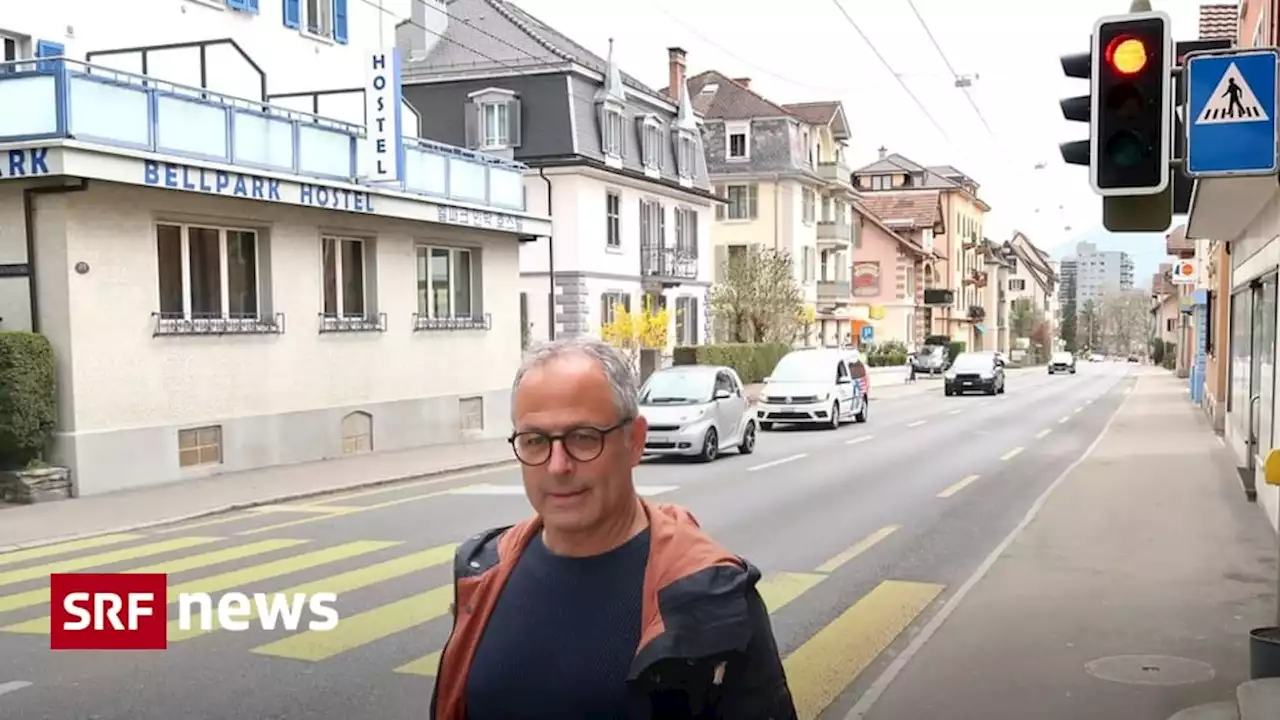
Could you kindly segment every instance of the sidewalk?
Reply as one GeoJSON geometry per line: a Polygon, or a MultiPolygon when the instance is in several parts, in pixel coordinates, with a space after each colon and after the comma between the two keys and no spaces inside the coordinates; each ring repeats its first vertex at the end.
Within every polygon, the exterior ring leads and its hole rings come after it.
{"type": "Polygon", "coordinates": [[[0,552],[24,546],[38,545],[90,535],[131,530],[295,498],[311,496],[468,469],[492,468],[515,464],[505,438],[341,458],[225,474],[139,489],[33,505],[0,507],[0,552]]]}
{"type": "Polygon", "coordinates": [[[1164,720],[1190,705],[1234,699],[1237,684],[1248,680],[1248,633],[1252,628],[1272,624],[1275,612],[1277,539],[1259,507],[1243,500],[1231,464],[1200,411],[1186,402],[1185,382],[1157,369],[1145,368],[1136,387],[1092,452],[1062,479],[1034,518],[980,578],[964,585],[888,670],[901,672],[883,688],[890,675],[874,683],[846,719],[1002,720],[1016,718],[1043,720],[1164,720]]]}

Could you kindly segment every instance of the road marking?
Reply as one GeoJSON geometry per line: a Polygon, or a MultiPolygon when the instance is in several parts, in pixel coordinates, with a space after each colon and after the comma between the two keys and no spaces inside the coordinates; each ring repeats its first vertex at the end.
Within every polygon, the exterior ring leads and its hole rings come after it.
{"type": "Polygon", "coordinates": [[[1070,420],[1070,416],[1064,416],[1058,420],[1059,424],[1063,424],[1069,421],[1070,420]]]}
{"type": "Polygon", "coordinates": [[[917,420],[907,425],[908,428],[913,428],[918,427],[926,423],[926,420],[917,420]]]}
{"type": "MultiPolygon", "coordinates": [[[[162,574],[179,573],[242,559],[266,553],[289,548],[306,543],[307,540],[272,539],[210,552],[122,571],[129,574],[139,574],[158,573],[162,574]]],[[[0,597],[0,613],[40,605],[48,602],[50,593],[48,586],[32,590],[0,597]]]]}
{"type": "Polygon", "coordinates": [[[1077,413],[1081,412],[1084,408],[1083,406],[1077,406],[1073,411],[1073,413],[1077,413]]]}
{"type": "Polygon", "coordinates": [[[487,468],[438,476],[415,481],[390,483],[382,486],[341,493],[317,499],[307,504],[316,505],[347,501],[352,499],[394,492],[419,487],[427,487],[445,483],[498,472],[508,471],[517,467],[518,463],[514,461],[487,468]]]}
{"type": "MultiPolygon", "coordinates": [[[[309,595],[322,592],[330,592],[340,595],[448,563],[453,559],[457,544],[450,544],[432,548],[324,578],[300,584],[278,592],[286,595],[303,594],[309,595]]],[[[206,630],[194,621],[191,630],[183,630],[176,620],[168,623],[168,637],[171,643],[216,631],[212,628],[206,630]]]]}
{"type": "MultiPolygon", "coordinates": [[[[369,541],[356,541],[303,554],[169,586],[167,602],[172,605],[182,593],[207,593],[211,595],[228,590],[241,590],[252,583],[268,580],[403,544],[399,542],[369,541]]],[[[50,616],[45,616],[1,628],[3,632],[27,634],[49,634],[50,616]]]]}
{"type": "MultiPolygon", "coordinates": [[[[446,492],[457,495],[518,496],[525,496],[526,492],[523,485],[512,485],[478,484],[452,490],[446,492]]],[[[668,485],[635,485],[635,491],[642,496],[653,496],[678,490],[680,486],[668,485]]]]}
{"type": "Polygon", "coordinates": [[[80,550],[96,548],[144,538],[142,534],[112,534],[51,545],[0,553],[0,565],[11,564],[73,552],[80,550]]]}
{"type": "Polygon", "coordinates": [[[1086,406],[1092,403],[1094,401],[1091,399],[1084,401],[1083,405],[1086,406]]]}
{"type": "Polygon", "coordinates": [[[254,514],[288,513],[311,514],[337,514],[361,509],[357,507],[345,506],[295,505],[280,504],[282,505],[272,505],[253,508],[249,513],[254,514]]]}
{"type": "Polygon", "coordinates": [[[758,465],[747,468],[747,472],[752,472],[773,467],[807,457],[807,452],[798,454],[771,461],[758,465]]]}
{"type": "Polygon", "coordinates": [[[1011,459],[1019,454],[1023,451],[1024,447],[1017,447],[1001,456],[1001,461],[1006,461],[1011,459]]]}
{"type": "Polygon", "coordinates": [[[902,527],[898,525],[891,525],[879,529],[857,543],[833,557],[815,569],[816,572],[827,574],[833,572],[851,560],[857,557],[902,527]]]}
{"type": "Polygon", "coordinates": [[[351,509],[264,526],[238,532],[237,535],[251,535],[275,531],[308,523],[343,517],[355,514],[396,506],[453,493],[462,488],[453,488],[408,496],[366,506],[356,506],[351,509]]]}
{"type": "Polygon", "coordinates": [[[51,574],[75,572],[98,566],[113,564],[193,547],[218,541],[223,538],[211,537],[184,537],[161,542],[138,546],[24,568],[0,573],[0,586],[46,577],[51,574]]]}
{"type": "Polygon", "coordinates": [[[875,436],[871,435],[863,435],[865,436],[856,437],[849,440],[845,441],[845,444],[850,445],[858,444],[864,442],[870,441],[875,436]]]}
{"type": "Polygon", "coordinates": [[[1037,433],[1035,437],[1037,439],[1042,439],[1052,432],[1052,428],[1046,428],[1037,433]]]}
{"type": "Polygon", "coordinates": [[[814,572],[779,572],[763,579],[757,584],[757,588],[770,614],[775,612],[784,607],[826,579],[827,575],[814,572]]]}
{"type": "Polygon", "coordinates": [[[0,683],[0,695],[2,695],[22,689],[30,686],[34,683],[27,681],[9,681],[11,682],[0,683]]]}
{"type": "Polygon", "coordinates": [[[256,654],[314,662],[322,661],[370,643],[447,615],[454,596],[454,589],[451,583],[363,612],[342,618],[341,622],[330,631],[309,630],[251,649],[256,654]]]}
{"type": "Polygon", "coordinates": [[[971,484],[979,479],[980,475],[970,475],[955,483],[937,494],[937,498],[947,498],[951,497],[971,484]]]}
{"type": "Polygon", "coordinates": [[[942,593],[944,586],[937,584],[888,580],[883,582],[812,637],[784,660],[785,673],[789,680],[798,718],[817,718],[845,689],[864,670],[942,593]]]}
{"type": "Polygon", "coordinates": [[[952,410],[947,414],[951,415],[955,415],[960,414],[963,410],[958,408],[952,410]]]}
{"type": "Polygon", "coordinates": [[[1091,456],[1107,434],[1123,406],[1123,402],[1114,411],[1093,441],[1050,485],[1036,500],[1021,521],[986,558],[970,577],[957,589],[880,675],[873,680],[843,720],[864,720],[879,699],[902,671],[953,613],[1027,527],[1033,522],[1056,489],[1068,478],[1071,473],[1091,456]]]}
{"type": "Polygon", "coordinates": [[[437,651],[429,654],[423,657],[405,664],[395,669],[395,672],[403,674],[410,674],[431,677],[435,677],[440,662],[441,652],[437,651]]]}

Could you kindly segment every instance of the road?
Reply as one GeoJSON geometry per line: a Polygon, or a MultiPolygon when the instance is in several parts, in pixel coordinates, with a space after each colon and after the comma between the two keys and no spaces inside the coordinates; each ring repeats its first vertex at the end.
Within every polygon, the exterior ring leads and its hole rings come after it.
{"type": "MultiPolygon", "coordinates": [[[[529,513],[516,469],[503,469],[411,482],[265,508],[127,535],[0,555],[0,689],[0,716],[9,720],[97,720],[343,720],[424,718],[438,651],[448,634],[451,544],[485,527],[518,521],[529,513]],[[331,632],[221,631],[182,634],[171,622],[169,651],[146,653],[51,652],[48,648],[47,573],[77,571],[168,571],[171,589],[217,592],[332,591],[339,595],[340,626],[331,632]]],[[[762,434],[755,454],[724,456],[712,464],[646,462],[635,477],[642,494],[691,507],[707,531],[763,569],[765,595],[802,719],[843,718],[867,685],[1024,516],[1037,497],[1093,441],[1132,384],[1129,364],[1082,364],[1076,376],[1047,376],[1043,371],[1012,373],[1006,395],[944,398],[941,390],[873,402],[870,422],[835,430],[784,430],[762,434]]]]}

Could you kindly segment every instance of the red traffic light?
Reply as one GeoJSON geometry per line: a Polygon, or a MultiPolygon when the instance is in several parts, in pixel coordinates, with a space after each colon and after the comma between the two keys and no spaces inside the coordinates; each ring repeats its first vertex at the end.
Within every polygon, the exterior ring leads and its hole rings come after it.
{"type": "Polygon", "coordinates": [[[1141,40],[1129,35],[1119,35],[1109,42],[1105,51],[1105,58],[1108,66],[1121,75],[1133,75],[1142,71],[1148,64],[1149,54],[1145,45],[1141,40]]]}

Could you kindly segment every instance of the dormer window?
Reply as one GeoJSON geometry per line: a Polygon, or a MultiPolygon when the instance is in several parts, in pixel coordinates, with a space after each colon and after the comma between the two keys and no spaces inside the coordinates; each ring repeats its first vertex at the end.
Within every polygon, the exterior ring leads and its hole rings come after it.
{"type": "Polygon", "coordinates": [[[500,88],[487,88],[469,95],[466,111],[466,144],[469,149],[492,151],[509,150],[520,146],[521,118],[520,100],[514,92],[500,88]]]}
{"type": "Polygon", "coordinates": [[[677,131],[676,148],[677,173],[680,179],[691,179],[696,172],[696,156],[697,142],[695,134],[686,130],[677,131]]]}
{"type": "Polygon", "coordinates": [[[745,123],[727,123],[725,127],[725,159],[730,160],[750,160],[750,122],[745,123]]]}
{"type": "Polygon", "coordinates": [[[623,130],[624,121],[622,108],[612,103],[607,102],[600,105],[600,127],[602,152],[608,158],[620,161],[624,155],[625,145],[623,130]]]}
{"type": "Polygon", "coordinates": [[[638,119],[638,126],[641,143],[642,156],[641,160],[646,170],[656,172],[660,170],[663,165],[663,130],[661,122],[656,116],[648,115],[638,119]]]}

